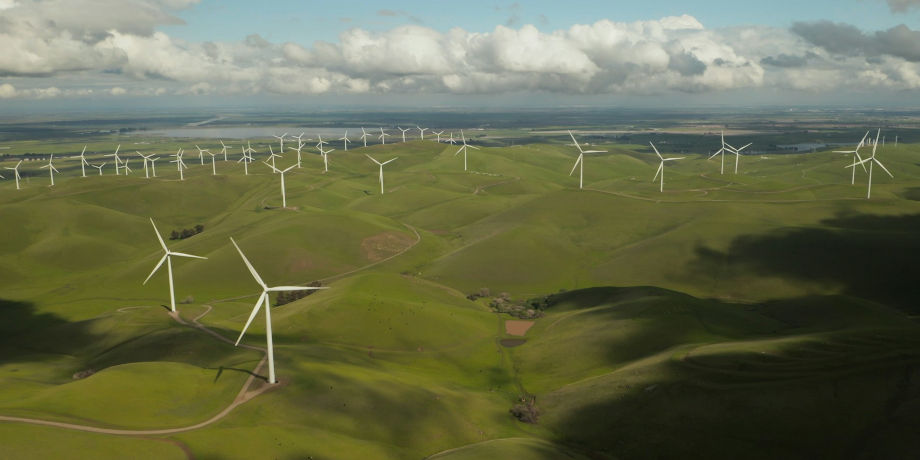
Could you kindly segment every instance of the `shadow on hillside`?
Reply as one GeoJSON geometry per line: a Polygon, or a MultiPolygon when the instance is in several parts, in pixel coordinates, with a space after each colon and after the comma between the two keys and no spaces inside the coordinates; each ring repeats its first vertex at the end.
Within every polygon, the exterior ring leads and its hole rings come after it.
{"type": "MultiPolygon", "coordinates": [[[[551,308],[566,316],[570,311],[610,326],[604,330],[614,331],[628,321],[637,332],[625,337],[613,335],[590,346],[608,350],[598,357],[620,371],[585,381],[584,375],[571,375],[571,384],[537,398],[544,413],[540,423],[557,434],[560,441],[583,450],[619,458],[906,458],[920,447],[920,374],[920,341],[915,324],[899,311],[842,296],[814,296],[750,305],[724,303],[652,287],[595,288],[555,295],[551,308]],[[662,360],[644,358],[669,350],[662,360]],[[803,328],[820,333],[802,335],[803,328]]],[[[547,328],[530,342],[545,340],[555,329],[547,328]]],[[[567,338],[571,331],[558,331],[567,338]]]]}
{"type": "Polygon", "coordinates": [[[68,348],[68,341],[82,344],[92,342],[97,337],[89,331],[85,324],[69,322],[54,314],[36,312],[33,303],[0,299],[0,363],[35,361],[40,353],[49,356],[72,353],[68,348]]]}
{"type": "Polygon", "coordinates": [[[920,276],[920,214],[891,216],[873,215],[843,215],[822,221],[823,228],[791,228],[764,235],[749,235],[736,238],[726,253],[705,247],[697,247],[697,257],[690,268],[695,271],[714,272],[724,270],[726,266],[733,272],[751,272],[761,275],[789,277],[798,280],[839,286],[842,293],[882,303],[912,313],[920,313],[920,304],[915,295],[916,283],[920,276]]]}

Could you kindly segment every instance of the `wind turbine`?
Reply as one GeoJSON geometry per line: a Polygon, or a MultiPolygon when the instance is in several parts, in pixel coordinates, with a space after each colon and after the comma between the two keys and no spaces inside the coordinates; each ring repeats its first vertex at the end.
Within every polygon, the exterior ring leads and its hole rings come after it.
{"type": "Polygon", "coordinates": [[[871,156],[847,167],[852,167],[855,169],[855,165],[862,165],[869,162],[868,177],[868,182],[867,199],[871,198],[872,175],[873,169],[873,164],[878,164],[890,177],[894,177],[876,157],[876,150],[878,146],[878,138],[880,134],[880,129],[879,129],[874,143],[873,144],[873,148],[871,156]]]}
{"type": "Polygon", "coordinates": [[[101,176],[103,175],[102,170],[106,163],[104,161],[103,163],[97,166],[92,164],[89,166],[91,166],[98,169],[99,171],[99,175],[101,176]]]}
{"type": "Polygon", "coordinates": [[[228,151],[227,153],[228,146],[223,143],[221,139],[219,139],[220,144],[221,142],[222,148],[222,149],[220,153],[223,154],[225,163],[227,160],[228,162],[228,156],[227,158],[228,151]]]}
{"type": "Polygon", "coordinates": [[[152,177],[156,178],[155,162],[160,158],[158,157],[153,157],[149,159],[150,164],[152,177]]]}
{"type": "Polygon", "coordinates": [[[256,281],[262,288],[262,292],[253,309],[235,345],[238,345],[243,336],[263,304],[265,305],[266,328],[267,352],[269,367],[269,384],[277,383],[275,378],[273,354],[272,323],[271,321],[269,292],[274,292],[297,291],[327,289],[327,287],[314,287],[284,286],[268,287],[256,271],[245,255],[232,237],[231,241],[240,254],[245,264],[256,281]]]}
{"type": "Polygon", "coordinates": [[[284,174],[292,169],[296,167],[296,164],[289,167],[283,170],[279,170],[272,164],[268,164],[267,162],[263,162],[272,169],[275,173],[279,173],[281,176],[281,190],[282,196],[283,208],[287,208],[286,205],[286,200],[285,187],[284,174]]]}
{"type": "Polygon", "coordinates": [[[280,136],[273,136],[275,135],[271,136],[279,139],[280,145],[280,150],[283,154],[284,150],[284,139],[287,135],[289,133],[285,133],[280,136]]]}
{"type": "Polygon", "coordinates": [[[40,167],[42,169],[47,168],[49,169],[50,177],[50,186],[54,186],[54,173],[56,172],[60,173],[59,172],[52,164],[53,160],[53,154],[50,154],[48,164],[40,167]]]}
{"type": "Polygon", "coordinates": [[[369,136],[363,127],[361,127],[362,132],[362,136],[360,138],[363,142],[364,143],[364,147],[367,147],[367,137],[369,136]]]}
{"type": "Polygon", "coordinates": [[[384,132],[384,131],[381,126],[380,131],[380,135],[377,137],[382,141],[382,145],[385,145],[385,137],[390,135],[384,132]]]}
{"type": "Polygon", "coordinates": [[[421,140],[424,140],[424,132],[430,128],[421,128],[421,127],[417,125],[417,129],[419,130],[421,140]]]}
{"type": "Polygon", "coordinates": [[[215,158],[218,154],[207,152],[211,157],[212,159],[212,175],[216,175],[216,167],[215,158]]]}
{"type": "Polygon", "coordinates": [[[89,165],[88,161],[85,159],[85,155],[86,145],[85,145],[79,157],[81,161],[81,171],[82,177],[86,177],[85,168],[86,165],[89,165]]]}
{"type": "Polygon", "coordinates": [[[134,171],[129,167],[129,164],[130,158],[129,158],[124,161],[124,163],[123,168],[126,176],[130,174],[130,173],[134,171]]]}
{"type": "Polygon", "coordinates": [[[453,138],[453,134],[451,131],[449,139],[446,141],[453,145],[454,144],[456,144],[456,141],[454,137],[453,138]]]}
{"type": "Polygon", "coordinates": [[[382,163],[373,158],[366,154],[366,156],[374,162],[379,165],[379,178],[381,189],[381,194],[384,194],[384,185],[383,166],[393,161],[399,157],[395,157],[389,160],[382,163]]]}
{"type": "Polygon", "coordinates": [[[137,154],[143,158],[144,164],[144,168],[145,176],[146,178],[150,178],[148,167],[148,162],[152,156],[153,154],[148,155],[146,156],[138,151],[136,151],[137,154]]]}
{"type": "Polygon", "coordinates": [[[397,126],[397,129],[401,131],[402,135],[402,142],[406,143],[406,132],[410,131],[411,129],[412,128],[402,129],[401,127],[397,126]]]}
{"type": "Polygon", "coordinates": [[[199,156],[201,165],[204,165],[204,159],[203,155],[204,153],[208,153],[210,154],[209,150],[205,149],[201,149],[198,145],[195,145],[199,152],[199,156]]]}
{"type": "Polygon", "coordinates": [[[464,155],[464,171],[467,171],[467,147],[479,150],[479,148],[471,145],[468,145],[465,140],[465,137],[461,128],[462,146],[456,151],[455,156],[459,154],[462,151],[464,155]]]}
{"type": "Polygon", "coordinates": [[[324,150],[323,145],[329,143],[322,141],[321,134],[319,137],[319,141],[316,146],[319,150],[323,158],[324,162],[324,173],[328,171],[328,154],[336,149],[324,150]]]}
{"type": "Polygon", "coordinates": [[[271,162],[271,166],[274,171],[277,172],[277,168],[275,166],[275,158],[282,158],[282,156],[277,154],[274,154],[273,150],[269,144],[270,152],[270,156],[269,158],[271,162]]]}
{"type": "Polygon", "coordinates": [[[684,157],[664,158],[659,152],[652,142],[649,142],[650,144],[661,161],[658,169],[654,178],[653,177],[653,182],[657,179],[659,174],[661,175],[660,188],[660,192],[663,192],[664,176],[664,167],[666,161],[673,161],[678,160],[686,158],[684,157]]]}
{"type": "Polygon", "coordinates": [[[242,157],[236,162],[243,162],[245,175],[249,176],[248,175],[248,164],[252,162],[253,158],[252,157],[247,155],[247,151],[244,147],[242,157]]]}
{"type": "Polygon", "coordinates": [[[732,152],[736,155],[735,170],[735,174],[737,174],[739,165],[740,153],[743,150],[752,145],[752,143],[750,143],[748,144],[736,149],[730,146],[728,146],[732,148],[732,152]]]}
{"type": "MultiPolygon", "coordinates": [[[[575,168],[580,166],[579,189],[583,189],[583,177],[584,155],[586,153],[604,153],[607,151],[594,150],[584,151],[579,144],[570,130],[568,132],[574,144],[579,151],[579,155],[570,173],[570,177],[574,172],[575,168]]],[[[462,136],[462,129],[461,134],[462,136]]],[[[465,138],[464,143],[465,145],[465,138]]]]}
{"type": "Polygon", "coordinates": [[[116,151],[112,154],[108,154],[103,156],[110,157],[114,157],[114,162],[116,175],[120,175],[119,171],[120,165],[120,159],[118,155],[118,151],[120,150],[120,144],[116,147],[116,151]]]}
{"type": "MultiPolygon", "coordinates": [[[[861,162],[862,160],[858,152],[859,148],[866,144],[865,143],[870,131],[867,131],[866,133],[854,150],[850,151],[834,151],[834,153],[842,153],[847,154],[851,153],[854,155],[853,160],[852,166],[853,166],[852,170],[851,185],[855,185],[855,178],[856,170],[855,166],[861,162]]],[[[865,172],[868,173],[868,171],[864,164],[861,164],[865,172]]]]}
{"type": "Polygon", "coordinates": [[[16,187],[17,190],[20,190],[20,186],[19,182],[21,177],[18,170],[22,162],[22,160],[20,160],[16,165],[16,166],[11,168],[9,167],[5,167],[5,169],[14,171],[14,175],[15,179],[16,187]]]}
{"type": "Polygon", "coordinates": [[[437,138],[436,142],[440,143],[441,142],[440,137],[444,132],[443,130],[438,132],[433,132],[437,137],[437,138]]]}
{"type": "MultiPolygon", "coordinates": [[[[295,150],[297,153],[297,162],[296,164],[297,168],[301,168],[302,158],[301,153],[302,149],[305,145],[302,140],[302,136],[306,133],[302,132],[299,136],[292,136],[292,138],[297,139],[298,143],[297,142],[297,147],[293,148],[289,147],[289,150],[295,150]]],[[[320,137],[321,143],[322,141],[320,137]]]]}
{"type": "Polygon", "coordinates": [[[187,167],[182,158],[183,153],[183,149],[180,148],[174,156],[176,157],[176,160],[169,161],[177,164],[178,171],[180,176],[180,181],[184,180],[183,170],[188,168],[187,167]]]}
{"type": "Polygon", "coordinates": [[[155,233],[160,244],[165,253],[148,277],[142,284],[145,285],[162,265],[164,261],[167,263],[167,271],[169,284],[170,298],[170,306],[172,312],[176,312],[173,274],[172,269],[171,256],[185,257],[189,258],[208,259],[205,257],[197,256],[178,252],[170,251],[166,245],[152,219],[150,217],[150,221],[155,231],[155,233]]]}
{"type": "Polygon", "coordinates": [[[345,130],[345,133],[343,137],[338,139],[338,140],[342,140],[344,143],[344,151],[347,151],[348,147],[348,144],[349,140],[347,135],[349,131],[345,130]]]}

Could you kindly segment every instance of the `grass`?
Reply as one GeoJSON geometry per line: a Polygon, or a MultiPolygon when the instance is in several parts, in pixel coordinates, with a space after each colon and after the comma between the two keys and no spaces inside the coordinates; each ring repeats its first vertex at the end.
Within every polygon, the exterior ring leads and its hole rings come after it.
{"type": "MultiPolygon", "coordinates": [[[[913,144],[885,148],[879,155],[897,178],[874,176],[873,200],[864,200],[865,185],[850,186],[844,159],[826,154],[742,157],[740,174],[719,174],[718,163],[696,155],[668,166],[664,194],[652,180],[657,164],[646,145],[598,145],[610,153],[585,156],[585,190],[568,173],[575,159],[571,148],[554,143],[470,150],[468,173],[454,149],[425,140],[332,152],[327,174],[318,155],[305,155],[304,168],[286,175],[289,209],[279,209],[278,178],[256,163],[245,177],[240,164],[218,161],[218,177],[192,157],[184,182],[161,160],[158,179],[107,176],[80,178],[78,163],[62,160],[55,188],[46,187],[35,163],[24,163],[23,191],[0,180],[0,293],[0,414],[132,429],[187,426],[207,419],[231,402],[262,353],[233,346],[166,316],[167,282],[164,272],[141,284],[162,254],[148,221],[152,217],[162,233],[203,224],[204,233],[167,243],[172,250],[209,257],[205,260],[175,260],[178,311],[187,322],[194,318],[226,339],[235,340],[260,290],[227,239],[234,238],[269,285],[304,284],[324,278],[330,289],[272,310],[279,387],[236,408],[226,418],[198,430],[153,438],[125,438],[0,422],[0,457],[56,457],[91,449],[98,458],[148,455],[167,459],[186,450],[201,459],[270,455],[285,458],[446,458],[845,457],[852,453],[911,453],[918,401],[915,375],[920,356],[911,286],[920,249],[916,234],[920,183],[913,144]],[[501,347],[504,317],[465,296],[482,288],[520,300],[551,294],[549,307],[517,348],[501,347]],[[508,412],[521,398],[534,398],[541,413],[538,425],[521,424],[508,412]],[[379,194],[377,167],[363,153],[382,159],[400,157],[385,168],[386,194],[379,194]],[[46,439],[32,452],[23,440],[46,439]],[[74,374],[90,369],[96,373],[75,381],[74,374]]],[[[242,343],[263,348],[265,324],[260,318],[253,322],[242,343]]],[[[90,152],[109,152],[113,138],[90,138],[90,152]]],[[[78,154],[83,144],[59,139],[54,152],[78,154]]],[[[163,153],[168,145],[156,141],[130,147],[163,153]]],[[[30,141],[15,141],[14,153],[36,148],[30,141]]]]}

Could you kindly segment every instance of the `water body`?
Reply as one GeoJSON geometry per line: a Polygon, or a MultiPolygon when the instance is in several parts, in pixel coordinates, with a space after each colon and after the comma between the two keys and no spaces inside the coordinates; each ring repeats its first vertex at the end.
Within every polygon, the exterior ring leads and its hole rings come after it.
{"type": "MultiPolygon", "coordinates": [[[[133,134],[145,136],[157,136],[175,138],[185,138],[242,139],[270,138],[287,132],[288,137],[299,135],[302,131],[305,138],[317,138],[320,134],[325,138],[335,139],[342,138],[347,128],[349,138],[355,139],[361,136],[361,128],[326,127],[262,126],[240,126],[238,127],[193,127],[161,129],[146,131],[139,131],[133,134]]],[[[370,129],[365,127],[369,135],[375,138],[379,135],[379,128],[370,129]]],[[[397,130],[395,134],[389,131],[387,132],[392,135],[401,135],[397,130]]]]}

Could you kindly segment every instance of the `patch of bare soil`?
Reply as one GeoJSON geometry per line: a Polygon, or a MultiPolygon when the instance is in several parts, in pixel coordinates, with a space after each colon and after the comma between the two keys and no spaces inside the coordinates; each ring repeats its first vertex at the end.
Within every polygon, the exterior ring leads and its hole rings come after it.
{"type": "Polygon", "coordinates": [[[376,235],[363,239],[361,243],[362,250],[369,261],[374,262],[382,260],[399,252],[412,245],[414,241],[412,236],[397,232],[386,232],[381,234],[376,235]]]}
{"type": "Polygon", "coordinates": [[[522,320],[506,320],[505,325],[506,333],[510,335],[519,336],[524,336],[529,329],[534,325],[534,321],[522,320]]]}

